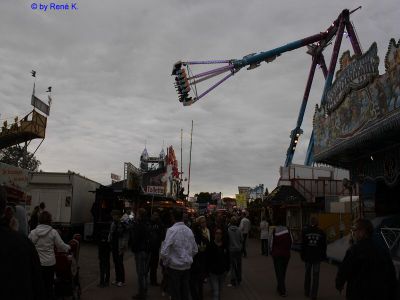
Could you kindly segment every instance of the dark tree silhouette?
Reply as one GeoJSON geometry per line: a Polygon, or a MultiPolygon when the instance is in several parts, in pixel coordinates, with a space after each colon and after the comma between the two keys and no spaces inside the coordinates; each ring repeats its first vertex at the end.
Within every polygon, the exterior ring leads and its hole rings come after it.
{"type": "Polygon", "coordinates": [[[197,197],[197,203],[210,203],[211,199],[212,201],[211,194],[207,192],[206,192],[200,192],[197,197]]]}
{"type": "Polygon", "coordinates": [[[31,171],[38,171],[41,163],[33,154],[26,150],[27,149],[19,145],[14,146],[10,147],[0,150],[0,162],[4,163],[25,169],[31,171]]]}

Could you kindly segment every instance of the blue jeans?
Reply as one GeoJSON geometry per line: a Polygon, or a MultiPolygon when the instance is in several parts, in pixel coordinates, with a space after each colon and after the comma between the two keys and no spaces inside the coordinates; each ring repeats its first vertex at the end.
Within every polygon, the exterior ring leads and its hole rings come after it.
{"type": "Polygon", "coordinates": [[[286,273],[290,257],[280,256],[274,256],[273,259],[274,267],[277,280],[277,290],[281,295],[286,294],[286,288],[285,281],[286,273]]]}
{"type": "Polygon", "coordinates": [[[55,265],[53,266],[41,266],[42,280],[43,280],[44,294],[45,298],[42,299],[45,300],[53,300],[54,298],[54,281],[55,265]]]}
{"type": "Polygon", "coordinates": [[[142,251],[138,252],[135,252],[135,256],[136,270],[138,280],[139,294],[143,295],[147,293],[147,275],[149,268],[149,253],[142,251]]]}
{"type": "Polygon", "coordinates": [[[168,275],[168,290],[171,297],[171,300],[185,300],[190,299],[189,297],[190,291],[189,284],[190,274],[190,270],[176,270],[169,268],[167,269],[168,275]]]}
{"type": "Polygon", "coordinates": [[[319,281],[320,266],[320,262],[306,262],[305,265],[305,274],[304,289],[305,295],[308,295],[313,298],[314,297],[316,298],[318,293],[319,281]],[[312,276],[312,281],[311,279],[312,276]]]}
{"type": "Polygon", "coordinates": [[[241,251],[233,251],[231,252],[230,253],[230,260],[231,284],[236,286],[240,284],[242,280],[242,255],[241,251]]]}
{"type": "Polygon", "coordinates": [[[210,273],[210,282],[212,290],[213,298],[211,299],[216,300],[220,300],[221,298],[221,294],[225,279],[226,275],[225,273],[221,274],[216,274],[210,273]]]}
{"type": "Polygon", "coordinates": [[[123,254],[120,254],[118,249],[114,248],[113,250],[112,248],[112,255],[114,263],[115,273],[116,278],[116,282],[120,282],[125,283],[125,271],[123,261],[123,254]]]}
{"type": "Polygon", "coordinates": [[[268,239],[261,239],[261,249],[262,255],[268,256],[268,250],[269,252],[268,245],[268,239]]]}
{"type": "Polygon", "coordinates": [[[241,235],[244,237],[243,238],[242,251],[243,257],[247,257],[247,241],[248,235],[249,234],[245,233],[241,235]]]}

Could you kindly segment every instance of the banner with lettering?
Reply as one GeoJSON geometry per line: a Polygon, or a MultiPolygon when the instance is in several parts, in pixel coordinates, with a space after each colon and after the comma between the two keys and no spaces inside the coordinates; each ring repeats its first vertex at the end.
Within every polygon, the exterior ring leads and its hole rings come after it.
{"type": "Polygon", "coordinates": [[[10,187],[14,187],[21,190],[25,190],[27,187],[29,183],[29,171],[24,169],[13,166],[3,163],[0,162],[0,185],[4,185],[10,187]]]}

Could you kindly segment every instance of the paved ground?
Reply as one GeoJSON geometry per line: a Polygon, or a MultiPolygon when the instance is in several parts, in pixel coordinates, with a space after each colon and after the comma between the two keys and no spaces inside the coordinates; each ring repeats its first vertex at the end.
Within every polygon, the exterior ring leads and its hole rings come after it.
{"type": "MultiPolygon", "coordinates": [[[[260,255],[260,244],[259,240],[250,239],[249,244],[248,258],[243,259],[243,282],[241,286],[237,288],[224,287],[222,299],[247,299],[251,300],[272,299],[283,299],[276,292],[276,282],[271,257],[265,257],[260,255]]],[[[83,244],[81,251],[80,263],[81,267],[81,283],[83,288],[82,299],[111,300],[128,300],[136,293],[137,289],[134,260],[131,254],[125,260],[125,266],[127,281],[127,285],[121,288],[113,286],[106,288],[97,288],[98,268],[96,246],[89,244],[83,244]]],[[[298,253],[294,252],[289,263],[287,278],[286,280],[288,295],[287,299],[307,299],[303,294],[304,266],[300,259],[298,253]]],[[[334,280],[337,268],[324,262],[321,267],[320,286],[319,300],[334,300],[345,299],[334,289],[334,280]]],[[[167,297],[162,297],[160,289],[155,287],[150,287],[148,298],[150,300],[161,299],[167,299],[167,297]]],[[[209,285],[205,283],[205,300],[211,299],[211,291],[209,285]]],[[[112,281],[114,278],[114,272],[112,271],[112,281]]]]}

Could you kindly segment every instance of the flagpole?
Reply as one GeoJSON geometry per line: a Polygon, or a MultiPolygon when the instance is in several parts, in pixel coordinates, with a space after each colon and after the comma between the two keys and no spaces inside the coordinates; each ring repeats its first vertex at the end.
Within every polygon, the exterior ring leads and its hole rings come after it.
{"type": "Polygon", "coordinates": [[[180,181],[182,185],[182,179],[183,173],[182,169],[183,161],[183,154],[182,156],[183,150],[183,129],[181,129],[181,146],[180,150],[181,156],[181,161],[180,165],[181,163],[180,170],[180,181]]]}
{"type": "Polygon", "coordinates": [[[187,196],[188,194],[188,200],[189,198],[190,188],[191,172],[191,164],[192,148],[192,143],[193,127],[193,119],[192,121],[191,133],[190,144],[190,153],[189,162],[188,179],[188,191],[187,196]]]}
{"type": "Polygon", "coordinates": [[[33,70],[31,72],[32,77],[34,77],[34,79],[33,90],[32,95],[35,95],[35,90],[36,76],[36,72],[37,71],[33,70]]]}

